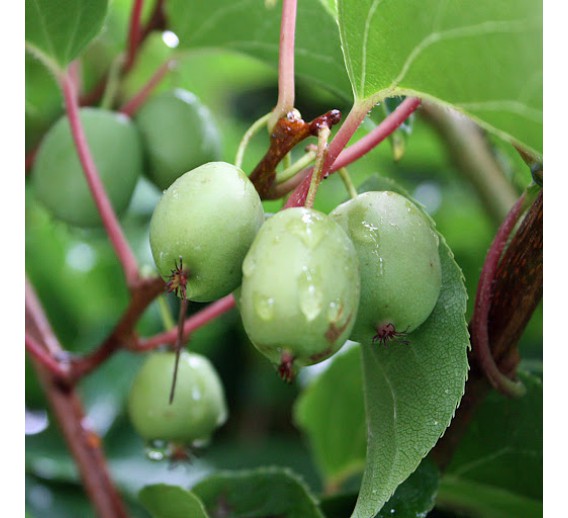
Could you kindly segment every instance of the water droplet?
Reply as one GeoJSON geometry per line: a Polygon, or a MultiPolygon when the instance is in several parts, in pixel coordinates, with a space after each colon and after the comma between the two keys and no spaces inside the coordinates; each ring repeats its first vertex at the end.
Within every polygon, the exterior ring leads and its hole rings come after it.
{"type": "Polygon", "coordinates": [[[329,304],[328,308],[327,315],[328,322],[332,323],[336,323],[338,321],[340,313],[341,307],[339,301],[334,301],[329,304]]]}
{"type": "Polygon", "coordinates": [[[147,443],[145,447],[145,452],[146,456],[149,460],[156,461],[160,461],[168,456],[168,452],[169,446],[167,441],[159,440],[152,440],[147,443]]]}
{"type": "Polygon", "coordinates": [[[298,293],[300,305],[300,309],[308,321],[312,321],[320,314],[322,307],[322,302],[323,296],[320,289],[317,286],[318,281],[316,272],[305,267],[298,280],[298,293]]]}
{"type": "Polygon", "coordinates": [[[253,304],[256,312],[261,319],[266,320],[271,320],[274,315],[274,299],[260,293],[254,293],[253,298],[253,304]]]}
{"type": "Polygon", "coordinates": [[[202,393],[200,389],[197,386],[192,389],[192,399],[195,401],[199,401],[201,398],[202,400],[202,393]]]}
{"type": "Polygon", "coordinates": [[[243,275],[248,277],[248,276],[252,275],[254,271],[256,268],[256,260],[255,260],[253,255],[252,254],[248,254],[245,258],[244,262],[242,267],[243,275]]]}
{"type": "Polygon", "coordinates": [[[300,238],[307,247],[313,249],[318,245],[324,236],[323,229],[321,228],[320,221],[315,219],[312,214],[303,214],[302,218],[290,220],[287,224],[287,228],[290,233],[300,238]]]}

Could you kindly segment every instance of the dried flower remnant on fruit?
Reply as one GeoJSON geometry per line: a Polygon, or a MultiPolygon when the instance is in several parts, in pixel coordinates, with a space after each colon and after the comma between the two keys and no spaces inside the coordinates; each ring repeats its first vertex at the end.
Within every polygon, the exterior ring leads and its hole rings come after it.
{"type": "Polygon", "coordinates": [[[183,260],[180,255],[179,260],[180,261],[175,263],[175,267],[171,271],[170,276],[166,284],[166,290],[171,293],[175,293],[178,297],[185,301],[186,297],[187,285],[189,278],[189,270],[183,268],[183,260]]]}
{"type": "Polygon", "coordinates": [[[410,344],[410,341],[406,339],[407,333],[403,332],[397,332],[394,325],[391,323],[387,323],[381,325],[377,327],[377,334],[372,338],[372,342],[375,343],[377,342],[384,346],[385,346],[392,341],[403,344],[408,345],[410,344]]]}

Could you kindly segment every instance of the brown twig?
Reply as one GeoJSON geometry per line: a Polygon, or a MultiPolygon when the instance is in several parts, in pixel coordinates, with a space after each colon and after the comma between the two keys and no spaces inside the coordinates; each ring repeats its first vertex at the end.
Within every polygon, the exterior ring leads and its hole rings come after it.
{"type": "MultiPolygon", "coordinates": [[[[74,458],[85,489],[100,518],[127,518],[127,513],[121,498],[110,477],[98,435],[89,426],[80,400],[72,385],[62,383],[61,378],[48,370],[33,354],[31,358],[64,438],[74,458]]],[[[26,282],[26,331],[36,344],[48,350],[48,343],[50,349],[62,352],[62,348],[56,339],[32,287],[26,282]]]]}
{"type": "MultiPolygon", "coordinates": [[[[495,277],[488,321],[491,350],[501,372],[509,376],[513,375],[520,360],[517,347],[518,342],[535,309],[541,301],[543,290],[543,196],[542,190],[529,209],[511,240],[499,264],[495,277]]],[[[475,350],[477,344],[473,342],[469,356],[470,368],[469,376],[465,386],[465,392],[451,424],[432,452],[432,457],[442,469],[447,466],[477,409],[491,390],[491,386],[477,361],[475,350]]]]}

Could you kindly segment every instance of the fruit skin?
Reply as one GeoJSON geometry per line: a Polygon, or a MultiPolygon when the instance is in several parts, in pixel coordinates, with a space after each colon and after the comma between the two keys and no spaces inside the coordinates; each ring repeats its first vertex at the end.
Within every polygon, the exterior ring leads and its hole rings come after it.
{"type": "Polygon", "coordinates": [[[166,189],[182,174],[205,163],[219,160],[221,155],[220,134],[209,111],[192,92],[181,89],[161,93],[147,100],[135,116],[135,122],[141,133],[146,154],[147,166],[145,170],[147,177],[161,190],[166,189]]]}
{"type": "Polygon", "coordinates": [[[205,302],[215,300],[228,294],[239,286],[242,277],[241,268],[242,262],[256,234],[264,221],[263,207],[260,198],[253,185],[243,171],[236,166],[223,162],[211,162],[186,173],[174,182],[164,193],[154,211],[150,224],[150,246],[157,268],[163,278],[167,279],[181,256],[183,260],[183,267],[188,269],[187,298],[192,301],[205,302]]]}
{"type": "Polygon", "coordinates": [[[188,445],[205,442],[209,439],[215,429],[222,425],[227,420],[227,408],[222,384],[213,366],[207,358],[199,354],[181,351],[174,401],[169,405],[169,398],[175,362],[175,352],[157,352],[149,355],[135,377],[128,398],[128,412],[133,427],[140,436],[148,441],[171,441],[179,444],[188,445]]]}
{"type": "Polygon", "coordinates": [[[354,247],[343,229],[327,215],[312,209],[291,208],[277,213],[265,222],[254,241],[243,263],[243,281],[241,286],[239,306],[244,327],[251,341],[260,352],[280,367],[280,374],[288,381],[294,376],[289,367],[314,364],[328,358],[342,346],[350,334],[357,312],[360,292],[358,262],[354,247]]]}
{"type": "Polygon", "coordinates": [[[347,232],[354,244],[358,254],[361,274],[361,299],[358,315],[351,336],[351,340],[368,343],[381,338],[381,326],[384,332],[410,333],[424,322],[431,313],[438,299],[441,287],[441,268],[438,248],[439,239],[425,215],[406,197],[390,191],[369,191],[336,207],[330,214],[347,232]]]}
{"type": "MultiPolygon", "coordinates": [[[[103,225],[90,191],[74,144],[68,119],[65,115],[52,126],[40,144],[32,171],[32,180],[37,198],[55,217],[72,225],[87,227],[94,227],[103,225]]],[[[95,164],[110,201],[116,213],[121,214],[126,210],[143,167],[143,157],[140,136],[135,126],[129,118],[122,114],[97,108],[81,108],[80,117],[95,164]]]]}

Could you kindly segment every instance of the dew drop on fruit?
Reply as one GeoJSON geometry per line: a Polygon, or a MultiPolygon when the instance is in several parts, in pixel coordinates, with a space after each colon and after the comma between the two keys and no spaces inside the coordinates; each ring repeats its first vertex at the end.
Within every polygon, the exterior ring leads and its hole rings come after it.
{"type": "Polygon", "coordinates": [[[315,222],[312,215],[308,213],[302,215],[302,219],[293,219],[288,222],[286,226],[289,232],[299,237],[308,248],[313,249],[319,244],[323,237],[323,233],[320,225],[315,222]]]}
{"type": "Polygon", "coordinates": [[[328,322],[332,323],[336,323],[339,319],[341,307],[339,302],[335,301],[329,304],[327,312],[327,318],[328,322]]]}
{"type": "Polygon", "coordinates": [[[260,293],[254,293],[253,298],[253,305],[256,312],[261,319],[266,320],[271,320],[274,315],[274,300],[272,297],[268,297],[260,293]]]}
{"type": "Polygon", "coordinates": [[[168,453],[168,442],[161,440],[151,440],[146,444],[145,449],[145,454],[148,459],[154,461],[160,461],[167,457],[168,453]]]}
{"type": "Polygon", "coordinates": [[[248,277],[248,276],[252,275],[254,271],[256,268],[256,261],[251,253],[247,255],[243,263],[242,270],[243,268],[243,275],[248,277]]]}
{"type": "Polygon", "coordinates": [[[316,273],[305,267],[298,280],[298,294],[300,305],[300,309],[308,321],[314,320],[320,313],[322,309],[322,302],[323,296],[320,289],[317,286],[316,273]]]}
{"type": "Polygon", "coordinates": [[[191,393],[193,401],[198,401],[202,399],[203,395],[199,387],[198,388],[197,386],[192,389],[192,393],[191,393]]]}

